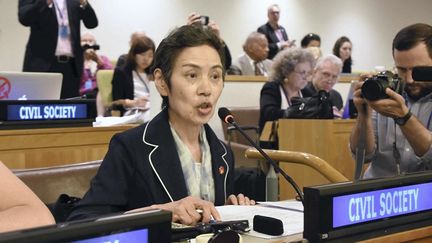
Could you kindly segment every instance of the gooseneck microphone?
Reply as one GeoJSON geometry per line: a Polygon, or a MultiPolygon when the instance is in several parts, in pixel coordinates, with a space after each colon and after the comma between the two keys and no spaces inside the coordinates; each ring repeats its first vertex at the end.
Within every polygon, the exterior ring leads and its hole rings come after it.
{"type": "Polygon", "coordinates": [[[249,136],[245,133],[243,129],[239,127],[237,123],[235,122],[234,117],[228,109],[224,107],[220,107],[218,111],[218,116],[219,114],[220,119],[226,123],[233,125],[248,141],[252,146],[258,150],[260,154],[264,157],[266,161],[272,165],[275,168],[276,172],[281,173],[281,174],[285,179],[285,180],[289,182],[299,196],[302,203],[304,206],[304,199],[303,194],[299,187],[298,186],[291,177],[284,172],[275,161],[270,158],[249,136]]]}

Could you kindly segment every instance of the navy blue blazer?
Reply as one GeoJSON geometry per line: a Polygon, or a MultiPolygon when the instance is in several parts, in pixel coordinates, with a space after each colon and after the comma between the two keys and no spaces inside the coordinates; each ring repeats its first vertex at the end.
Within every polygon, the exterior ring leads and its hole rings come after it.
{"type": "MultiPolygon", "coordinates": [[[[92,180],[90,189],[83,198],[73,210],[68,220],[80,219],[99,216],[115,212],[121,212],[151,205],[172,202],[188,196],[187,189],[176,147],[169,125],[167,108],[148,123],[115,135],[112,139],[107,153],[96,175],[92,180]]],[[[234,193],[234,161],[232,152],[217,137],[209,126],[205,125],[207,138],[211,149],[212,165],[215,189],[215,205],[224,205],[227,196],[234,193]]]]}
{"type": "MultiPolygon", "coordinates": [[[[277,45],[279,41],[279,40],[274,30],[271,26],[270,23],[266,23],[258,28],[256,31],[265,35],[268,41],[269,47],[268,59],[273,59],[276,54],[278,53],[279,49],[277,45]]],[[[279,26],[281,30],[283,38],[286,42],[288,40],[288,36],[284,27],[280,26],[279,26]]]]}

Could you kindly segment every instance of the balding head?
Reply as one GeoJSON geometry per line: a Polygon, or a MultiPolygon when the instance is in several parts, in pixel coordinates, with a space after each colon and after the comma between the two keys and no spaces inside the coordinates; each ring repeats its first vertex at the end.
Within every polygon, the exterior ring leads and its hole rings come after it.
{"type": "Polygon", "coordinates": [[[264,34],[263,34],[256,32],[252,32],[247,38],[243,46],[243,48],[246,54],[255,61],[258,62],[266,59],[268,54],[269,49],[268,46],[268,42],[264,34]]]}

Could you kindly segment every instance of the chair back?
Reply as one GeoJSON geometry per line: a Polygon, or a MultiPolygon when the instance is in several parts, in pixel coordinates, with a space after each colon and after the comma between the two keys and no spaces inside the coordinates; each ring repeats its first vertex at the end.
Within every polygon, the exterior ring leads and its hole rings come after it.
{"type": "Polygon", "coordinates": [[[60,194],[65,194],[76,197],[82,198],[89,188],[91,179],[94,177],[101,163],[101,159],[97,161],[94,161],[74,164],[48,167],[13,170],[14,174],[24,182],[45,204],[55,203],[60,194]]]}
{"type": "Polygon", "coordinates": [[[111,82],[113,77],[114,71],[115,70],[99,70],[96,75],[97,84],[102,103],[105,108],[107,108],[111,106],[112,98],[112,86],[111,82]]]}

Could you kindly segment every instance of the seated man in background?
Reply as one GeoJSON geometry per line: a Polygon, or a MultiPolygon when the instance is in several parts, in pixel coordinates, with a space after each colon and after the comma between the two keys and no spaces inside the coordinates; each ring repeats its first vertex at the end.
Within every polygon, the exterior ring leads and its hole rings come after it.
{"type": "Polygon", "coordinates": [[[334,85],[338,82],[339,76],[342,70],[342,62],[339,58],[334,55],[330,54],[320,58],[317,62],[313,72],[312,78],[312,82],[309,82],[307,86],[303,90],[304,97],[309,97],[315,95],[318,91],[323,90],[329,93],[329,99],[333,106],[333,113],[335,117],[341,117],[343,112],[343,101],[341,96],[339,92],[333,89],[334,85]]]}
{"type": "Polygon", "coordinates": [[[365,173],[364,178],[373,178],[389,176],[432,169],[432,126],[431,122],[432,114],[432,84],[428,82],[419,82],[412,79],[412,69],[417,66],[432,66],[432,26],[425,24],[415,24],[406,27],[399,31],[393,40],[392,51],[394,61],[404,89],[398,92],[389,88],[384,89],[386,97],[376,100],[368,100],[363,98],[361,89],[363,82],[359,83],[354,92],[354,103],[358,111],[357,121],[350,138],[350,147],[352,152],[356,151],[361,133],[365,135],[365,162],[371,162],[365,173]]]}
{"type": "Polygon", "coordinates": [[[108,57],[98,54],[99,46],[96,41],[95,36],[89,32],[87,32],[81,35],[81,45],[84,51],[84,66],[83,73],[81,78],[80,87],[79,91],[81,96],[85,96],[87,98],[95,98],[98,91],[97,86],[96,74],[98,70],[102,70],[113,69],[113,66],[110,61],[108,57]]]}
{"type": "Polygon", "coordinates": [[[156,87],[163,100],[163,110],[155,117],[145,124],[115,135],[112,139],[107,153],[88,191],[70,215],[69,220],[100,216],[110,213],[134,210],[161,209],[172,211],[172,221],[194,226],[199,221],[208,222],[213,218],[220,221],[220,217],[214,205],[235,204],[254,204],[254,202],[241,194],[234,196],[234,158],[229,148],[220,141],[207,123],[213,115],[223,87],[224,77],[224,56],[223,46],[219,39],[211,30],[200,25],[185,25],[173,31],[161,42],[154,55],[154,63],[152,67],[156,87]],[[202,209],[202,215],[198,214],[197,209],[202,209]]]}
{"type": "Polygon", "coordinates": [[[268,76],[271,67],[272,61],[266,58],[269,50],[268,46],[268,42],[266,38],[263,34],[256,32],[252,32],[248,37],[243,45],[243,49],[245,53],[235,60],[233,64],[229,70],[228,69],[228,74],[241,75],[247,75],[268,76]]]}
{"type": "Polygon", "coordinates": [[[30,189],[21,181],[1,162],[0,163],[0,233],[3,232],[47,225],[51,224],[55,224],[55,220],[48,209],[30,189]]]}

